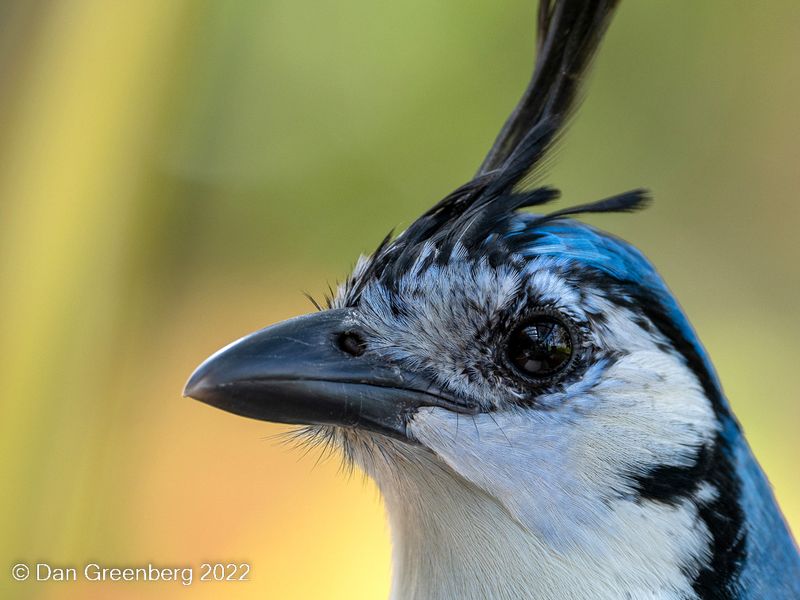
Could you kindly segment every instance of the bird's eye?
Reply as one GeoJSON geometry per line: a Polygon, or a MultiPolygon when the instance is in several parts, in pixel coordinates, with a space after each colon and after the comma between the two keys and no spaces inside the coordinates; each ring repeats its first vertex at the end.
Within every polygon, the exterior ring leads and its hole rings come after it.
{"type": "Polygon", "coordinates": [[[555,375],[562,371],[570,364],[573,353],[573,340],[569,328],[558,319],[549,315],[539,315],[528,320],[514,330],[508,339],[507,354],[512,365],[523,375],[537,379],[544,379],[555,375]]]}

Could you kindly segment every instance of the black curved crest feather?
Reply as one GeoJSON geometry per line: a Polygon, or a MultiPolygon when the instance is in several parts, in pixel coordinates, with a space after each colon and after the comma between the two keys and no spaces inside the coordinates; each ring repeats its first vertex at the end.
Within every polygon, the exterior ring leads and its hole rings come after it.
{"type": "MultiPolygon", "coordinates": [[[[377,276],[390,282],[397,279],[416,259],[425,242],[435,243],[440,260],[448,255],[457,241],[470,250],[509,220],[517,209],[545,204],[559,197],[558,190],[547,187],[526,191],[516,190],[528,175],[535,172],[569,120],[579,99],[581,84],[620,0],[541,0],[537,20],[537,52],[533,75],[521,98],[505,123],[474,178],[448,195],[420,217],[393,241],[388,235],[373,255],[369,264],[356,281],[348,282],[345,302],[349,304],[356,301],[365,282],[377,276]]],[[[629,212],[644,206],[648,198],[644,190],[633,190],[604,200],[561,210],[541,217],[540,222],[588,212],[629,212]]]]}
{"type": "Polygon", "coordinates": [[[542,0],[538,6],[537,53],[533,75],[524,93],[504,125],[478,171],[478,175],[493,173],[497,186],[514,185],[541,161],[565,125],[575,107],[585,72],[591,64],[619,0],[542,0]]]}

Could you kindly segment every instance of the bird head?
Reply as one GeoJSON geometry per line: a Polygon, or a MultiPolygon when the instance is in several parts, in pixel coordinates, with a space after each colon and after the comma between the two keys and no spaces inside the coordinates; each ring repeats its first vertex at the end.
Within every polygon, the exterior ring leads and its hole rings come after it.
{"type": "MultiPolygon", "coordinates": [[[[692,470],[722,429],[726,411],[697,340],[667,288],[645,258],[629,244],[557,212],[544,216],[518,212],[520,207],[552,200],[557,193],[547,187],[481,202],[453,218],[451,213],[467,195],[479,193],[484,183],[470,184],[445,200],[396,239],[361,260],[325,310],[268,327],[220,351],[198,368],[187,386],[188,395],[232,412],[265,420],[308,425],[303,433],[312,439],[331,441],[381,483],[403,477],[402,466],[408,460],[432,461],[499,501],[515,518],[561,545],[587,541],[596,527],[604,527],[613,501],[660,493],[647,480],[656,469],[692,470]]],[[[634,209],[646,198],[637,191],[574,210],[634,209]]],[[[717,491],[688,478],[684,488],[663,493],[713,496],[717,491]]]]}
{"type": "MultiPolygon", "coordinates": [[[[395,238],[387,237],[374,253],[360,259],[353,273],[319,312],[267,327],[219,351],[197,369],[186,386],[186,395],[237,414],[275,422],[303,425],[300,436],[332,445],[376,480],[385,496],[396,533],[414,547],[397,560],[422,572],[449,554],[457,547],[473,544],[457,558],[461,567],[477,555],[473,571],[484,572],[488,553],[473,548],[498,542],[486,529],[504,531],[498,551],[504,564],[536,569],[542,589],[561,589],[558,577],[584,571],[586,590],[611,590],[608,597],[647,597],[654,590],[671,590],[676,598],[731,585],[741,566],[744,536],[737,457],[741,436],[705,352],[674,297],[648,260],[628,243],[575,219],[580,213],[633,211],[645,205],[648,196],[641,189],[548,213],[541,208],[558,197],[556,189],[529,185],[540,178],[539,165],[571,114],[581,77],[590,62],[617,2],[541,2],[537,62],[531,82],[474,178],[447,196],[395,238]]],[[[462,597],[455,582],[442,597],[462,597]]]]}

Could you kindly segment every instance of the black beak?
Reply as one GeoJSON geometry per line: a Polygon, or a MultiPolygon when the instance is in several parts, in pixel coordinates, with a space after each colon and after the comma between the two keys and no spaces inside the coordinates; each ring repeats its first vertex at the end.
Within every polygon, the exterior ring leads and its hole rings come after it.
{"type": "Polygon", "coordinates": [[[334,309],[292,319],[272,326],[245,337],[215,353],[197,368],[186,384],[184,395],[239,415],[274,422],[296,424],[322,424],[361,428],[405,439],[407,419],[421,406],[434,406],[474,415],[478,409],[433,386],[432,382],[390,364],[368,349],[355,351],[342,342],[342,336],[359,336],[350,309],[334,309]]]}

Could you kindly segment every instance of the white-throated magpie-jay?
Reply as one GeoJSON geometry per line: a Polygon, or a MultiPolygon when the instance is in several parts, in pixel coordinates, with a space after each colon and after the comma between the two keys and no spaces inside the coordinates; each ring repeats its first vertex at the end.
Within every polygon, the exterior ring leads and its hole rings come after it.
{"type": "Polygon", "coordinates": [[[376,481],[386,501],[394,540],[393,598],[398,600],[559,599],[800,599],[800,558],[769,487],[724,396],[709,359],[672,294],[649,262],[630,244],[571,218],[579,213],[629,211],[642,207],[647,197],[641,190],[554,212],[533,214],[518,209],[541,206],[559,196],[552,187],[526,187],[572,112],[582,79],[618,2],[614,0],[542,0],[538,14],[538,52],[532,80],[473,179],[447,196],[395,238],[388,237],[372,255],[363,258],[323,311],[268,327],[219,351],[200,366],[187,384],[186,395],[235,413],[264,420],[301,425],[309,442],[329,442],[376,481]]]}

